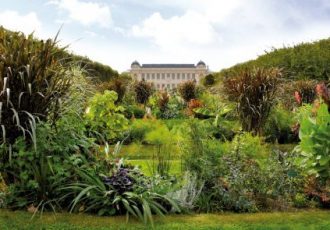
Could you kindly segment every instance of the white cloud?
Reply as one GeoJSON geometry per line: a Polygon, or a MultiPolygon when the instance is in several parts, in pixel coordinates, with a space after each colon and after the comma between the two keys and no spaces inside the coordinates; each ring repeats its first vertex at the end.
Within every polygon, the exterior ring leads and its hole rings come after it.
{"type": "Polygon", "coordinates": [[[168,19],[164,19],[160,13],[156,13],[152,14],[149,18],[145,19],[141,25],[136,25],[132,27],[132,35],[139,37],[149,37],[159,46],[166,49],[176,49],[180,47],[184,44],[189,45],[206,45],[211,43],[217,40],[218,36],[212,26],[208,21],[203,15],[194,11],[187,11],[184,15],[180,16],[175,16],[168,19]]]}
{"type": "Polygon", "coordinates": [[[35,12],[31,12],[27,14],[23,15],[19,14],[17,11],[5,10],[7,11],[0,12],[0,24],[6,28],[15,31],[20,31],[25,33],[26,34],[32,33],[33,32],[40,33],[42,25],[35,12]]]}
{"type": "Polygon", "coordinates": [[[67,11],[70,19],[78,22],[86,26],[97,25],[106,28],[110,27],[112,22],[111,12],[109,6],[100,3],[80,1],[81,0],[53,0],[48,3],[55,5],[60,9],[67,11]]]}

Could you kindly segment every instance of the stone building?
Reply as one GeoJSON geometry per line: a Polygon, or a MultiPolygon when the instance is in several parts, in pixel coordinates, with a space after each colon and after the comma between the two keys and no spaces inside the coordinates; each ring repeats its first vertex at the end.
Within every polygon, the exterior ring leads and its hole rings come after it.
{"type": "Polygon", "coordinates": [[[208,68],[203,61],[198,61],[197,65],[193,64],[144,64],[140,65],[136,60],[131,65],[130,73],[133,78],[140,81],[143,79],[148,82],[153,83],[154,87],[159,90],[162,89],[166,89],[168,90],[177,88],[179,84],[184,82],[194,80],[197,84],[208,72],[208,68]]]}

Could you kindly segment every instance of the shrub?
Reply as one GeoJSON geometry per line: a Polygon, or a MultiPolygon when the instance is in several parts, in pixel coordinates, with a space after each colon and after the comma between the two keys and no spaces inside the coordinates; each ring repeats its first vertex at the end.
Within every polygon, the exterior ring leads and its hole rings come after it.
{"type": "Polygon", "coordinates": [[[281,101],[281,102],[286,108],[291,109],[296,105],[300,106],[303,103],[312,103],[316,99],[316,95],[315,88],[317,82],[314,80],[298,80],[296,81],[290,81],[283,84],[279,88],[277,95],[277,96],[281,101]],[[293,96],[295,96],[295,100],[293,100],[293,96]]]}
{"type": "Polygon", "coordinates": [[[124,108],[121,106],[116,106],[115,101],[117,100],[117,96],[116,92],[106,90],[103,94],[97,93],[89,100],[88,104],[89,106],[86,111],[85,118],[86,116],[86,121],[90,129],[90,131],[93,135],[100,134],[106,138],[106,141],[113,141],[117,138],[122,137],[124,131],[128,130],[128,121],[123,114],[124,108]]]}
{"type": "Polygon", "coordinates": [[[169,211],[168,206],[173,207],[175,211],[179,211],[177,204],[172,200],[163,195],[150,191],[150,181],[138,171],[127,168],[120,168],[109,177],[101,178],[92,171],[82,170],[77,171],[77,174],[82,178],[81,182],[71,184],[63,188],[71,196],[75,196],[71,204],[71,211],[76,211],[80,210],[87,212],[97,213],[99,215],[113,215],[124,214],[133,216],[144,222],[153,224],[153,219],[152,214],[163,215],[169,211]]]}
{"type": "Polygon", "coordinates": [[[126,116],[125,117],[129,119],[134,117],[135,118],[139,119],[144,117],[145,113],[145,110],[137,105],[133,105],[135,104],[131,105],[124,106],[125,108],[124,112],[122,113],[126,116]]]}
{"type": "Polygon", "coordinates": [[[152,85],[148,83],[144,80],[137,82],[134,86],[134,90],[136,98],[136,101],[141,104],[146,104],[146,101],[147,103],[149,97],[151,96],[152,92],[152,85]]]}
{"type": "Polygon", "coordinates": [[[242,126],[244,131],[252,131],[257,134],[261,134],[263,126],[267,119],[274,102],[275,94],[281,74],[280,70],[275,68],[269,69],[256,69],[241,71],[238,76],[225,80],[225,91],[230,99],[237,102],[237,109],[242,126]]]}
{"type": "Polygon", "coordinates": [[[306,116],[300,121],[300,126],[299,137],[301,141],[295,150],[301,154],[297,162],[297,164],[304,168],[309,174],[315,175],[319,177],[324,183],[330,179],[330,137],[330,114],[326,105],[327,104],[322,103],[317,110],[314,117],[306,116]]]}
{"type": "Polygon", "coordinates": [[[196,83],[193,81],[188,81],[179,85],[178,90],[178,92],[183,99],[188,103],[191,99],[195,99],[196,97],[196,83]]]}
{"type": "Polygon", "coordinates": [[[209,74],[205,76],[203,80],[203,84],[206,86],[209,86],[214,85],[215,81],[215,78],[213,74],[209,74]]]}
{"type": "Polygon", "coordinates": [[[1,55],[0,60],[0,84],[3,90],[0,99],[1,121],[2,133],[1,137],[2,150],[1,165],[9,168],[3,174],[7,184],[13,184],[15,171],[9,167],[11,158],[12,154],[11,149],[16,140],[22,136],[26,137],[28,143],[33,144],[36,148],[36,131],[37,121],[41,120],[43,121],[48,120],[54,124],[59,117],[61,110],[61,98],[66,94],[71,83],[70,76],[63,67],[60,58],[63,49],[59,49],[56,45],[56,40],[38,41],[34,39],[32,34],[26,37],[21,33],[14,33],[8,31],[0,27],[0,51],[1,55]],[[13,173],[8,174],[9,170],[13,173]]]}
{"type": "Polygon", "coordinates": [[[197,99],[191,99],[188,104],[188,112],[187,110],[188,115],[193,115],[195,110],[196,109],[201,108],[203,105],[201,101],[197,99]]]}
{"type": "Polygon", "coordinates": [[[132,141],[137,142],[141,142],[145,141],[146,134],[155,128],[157,122],[153,121],[154,120],[137,119],[133,121],[131,126],[130,127],[129,139],[132,141]]]}
{"type": "Polygon", "coordinates": [[[164,113],[166,111],[169,101],[170,98],[168,93],[165,91],[161,92],[160,92],[158,100],[158,106],[161,113],[164,113]]]}
{"type": "Polygon", "coordinates": [[[297,193],[294,197],[293,202],[294,202],[293,206],[294,204],[294,207],[299,208],[307,208],[308,206],[308,202],[307,198],[304,194],[300,193],[297,193]]]}
{"type": "Polygon", "coordinates": [[[274,142],[276,141],[280,144],[292,143],[293,142],[298,142],[298,138],[297,134],[293,132],[292,128],[295,124],[294,113],[288,110],[282,106],[280,104],[273,108],[267,121],[264,128],[264,135],[266,139],[266,141],[270,142],[274,142]]]}
{"type": "Polygon", "coordinates": [[[116,101],[116,103],[121,103],[125,95],[126,91],[126,82],[123,80],[119,78],[116,78],[108,82],[102,82],[98,87],[100,91],[100,92],[104,92],[105,90],[114,91],[116,92],[118,97],[116,101]]]}

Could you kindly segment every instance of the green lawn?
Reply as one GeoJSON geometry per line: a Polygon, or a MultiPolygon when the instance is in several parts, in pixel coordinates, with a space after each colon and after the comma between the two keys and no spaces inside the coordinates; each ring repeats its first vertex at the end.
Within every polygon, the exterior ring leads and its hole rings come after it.
{"type": "MultiPolygon", "coordinates": [[[[330,229],[330,211],[310,210],[312,211],[285,212],[246,214],[234,214],[230,213],[222,214],[179,215],[166,216],[165,218],[155,218],[155,229],[203,229],[207,230],[212,229],[281,229],[330,229]]],[[[36,217],[32,220],[30,220],[32,214],[20,211],[15,212],[0,209],[0,230],[27,229],[151,229],[151,226],[146,226],[136,221],[130,220],[127,224],[124,217],[100,217],[82,214],[71,214],[63,213],[54,215],[50,213],[44,214],[42,218],[36,217]]]]}

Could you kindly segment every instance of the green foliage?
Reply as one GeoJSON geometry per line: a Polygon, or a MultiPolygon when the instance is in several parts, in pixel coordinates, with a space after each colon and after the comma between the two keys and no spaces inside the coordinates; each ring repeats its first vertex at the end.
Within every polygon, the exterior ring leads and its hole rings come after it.
{"type": "Polygon", "coordinates": [[[119,183],[114,183],[114,180],[110,177],[104,177],[103,180],[93,172],[84,170],[77,171],[78,175],[82,178],[81,182],[71,184],[63,188],[64,190],[68,191],[68,195],[74,195],[75,197],[71,204],[71,211],[80,210],[87,212],[97,213],[99,215],[105,215],[126,214],[127,216],[131,215],[139,219],[145,223],[149,223],[153,224],[153,219],[152,214],[163,215],[169,211],[165,207],[173,207],[177,212],[179,209],[175,202],[165,196],[147,190],[148,186],[146,185],[150,182],[137,171],[125,169],[118,169],[118,171],[122,170],[126,170],[126,172],[119,175],[115,173],[112,177],[117,175],[125,178],[126,183],[130,182],[130,186],[120,187],[124,189],[118,189],[114,185],[119,183]],[[133,190],[129,188],[134,188],[133,190]]]}
{"type": "Polygon", "coordinates": [[[209,74],[205,76],[203,80],[203,84],[206,86],[210,86],[214,85],[215,81],[215,78],[213,74],[209,74]]]}
{"type": "Polygon", "coordinates": [[[328,51],[330,48],[330,38],[311,43],[303,43],[290,47],[286,47],[278,49],[274,48],[270,51],[263,55],[259,56],[256,60],[252,60],[241,64],[236,65],[228,69],[222,70],[219,74],[227,78],[235,76],[237,71],[240,71],[247,68],[258,67],[268,68],[275,67],[282,68],[284,78],[289,79],[297,80],[301,79],[322,80],[328,81],[330,76],[330,68],[328,64],[330,60],[330,55],[328,51]]]}
{"type": "Polygon", "coordinates": [[[152,170],[153,168],[153,171],[156,167],[156,171],[159,175],[164,176],[169,176],[169,173],[171,165],[171,158],[173,154],[173,151],[177,142],[177,138],[173,131],[172,133],[165,124],[159,122],[158,126],[154,126],[152,131],[151,129],[151,131],[147,133],[145,138],[146,142],[155,146],[155,150],[152,158],[156,160],[156,162],[153,162],[152,170]]]}
{"type": "MultiPolygon", "coordinates": [[[[63,67],[59,57],[62,50],[56,46],[56,40],[36,41],[32,34],[26,37],[21,33],[15,33],[7,31],[1,27],[0,30],[0,84],[3,90],[0,98],[1,126],[1,138],[2,150],[1,165],[10,165],[12,156],[12,146],[18,138],[25,137],[29,143],[36,148],[36,127],[39,120],[48,121],[54,125],[61,112],[61,100],[67,92],[71,84],[71,80],[69,75],[63,67]]],[[[9,185],[15,181],[13,175],[18,172],[8,169],[14,174],[3,175],[9,185]]]]}
{"type": "Polygon", "coordinates": [[[135,118],[139,119],[144,117],[145,113],[145,109],[141,108],[140,106],[136,105],[132,104],[134,105],[128,105],[123,107],[125,108],[124,113],[125,117],[129,119],[131,118],[135,118]]]}
{"type": "Polygon", "coordinates": [[[98,90],[99,88],[100,92],[104,92],[106,90],[112,91],[116,92],[118,97],[116,101],[117,104],[122,102],[126,92],[126,84],[127,84],[124,80],[124,79],[119,78],[115,78],[108,82],[103,82],[98,85],[98,90]]]}
{"type": "Polygon", "coordinates": [[[88,166],[87,159],[94,158],[88,154],[90,149],[94,146],[92,141],[84,136],[84,125],[71,117],[71,119],[64,118],[57,121],[57,126],[61,131],[57,132],[46,123],[38,123],[36,131],[36,143],[37,151],[27,143],[22,137],[17,139],[13,146],[10,165],[1,165],[3,170],[14,177],[15,183],[9,184],[9,192],[6,198],[6,207],[15,209],[20,208],[34,207],[36,212],[46,210],[59,210],[67,205],[58,199],[63,194],[57,190],[60,187],[74,176],[74,167],[88,166]],[[75,126],[71,126],[71,122],[75,122],[75,126]]]}
{"type": "Polygon", "coordinates": [[[326,104],[322,103],[316,112],[315,117],[308,116],[304,116],[300,122],[300,126],[299,137],[301,141],[295,150],[301,154],[297,163],[302,167],[306,169],[309,174],[313,174],[318,176],[323,181],[327,181],[330,177],[330,115],[326,104]]]}
{"type": "Polygon", "coordinates": [[[197,95],[196,88],[196,83],[193,81],[188,81],[183,83],[178,86],[178,92],[180,95],[185,101],[187,104],[191,99],[195,99],[197,95]]]}
{"type": "Polygon", "coordinates": [[[275,94],[281,74],[280,70],[275,68],[269,69],[255,68],[251,70],[247,69],[239,73],[236,77],[228,79],[224,82],[225,86],[225,91],[230,99],[237,102],[237,109],[242,126],[244,131],[252,131],[255,133],[260,134],[269,114],[274,102],[275,94]]]}
{"type": "Polygon", "coordinates": [[[294,198],[293,200],[294,204],[295,207],[300,208],[307,208],[308,206],[308,202],[307,198],[304,194],[300,193],[297,193],[294,198]]]}
{"type": "Polygon", "coordinates": [[[113,91],[109,91],[105,90],[103,94],[100,93],[96,93],[95,96],[90,99],[88,103],[89,108],[88,106],[85,116],[88,124],[92,132],[98,133],[102,135],[108,140],[112,141],[122,136],[123,132],[128,129],[128,121],[123,114],[124,108],[120,106],[115,105],[115,101],[117,100],[117,93],[113,91]]]}
{"type": "Polygon", "coordinates": [[[271,142],[277,142],[280,144],[284,144],[289,143],[296,142],[298,137],[297,136],[292,130],[293,125],[295,124],[294,113],[290,111],[285,108],[280,103],[273,108],[267,121],[264,128],[264,135],[266,139],[266,141],[271,142]]]}
{"type": "Polygon", "coordinates": [[[137,102],[141,104],[146,104],[149,98],[152,94],[152,85],[148,83],[144,80],[135,83],[134,86],[135,97],[137,102]]]}

